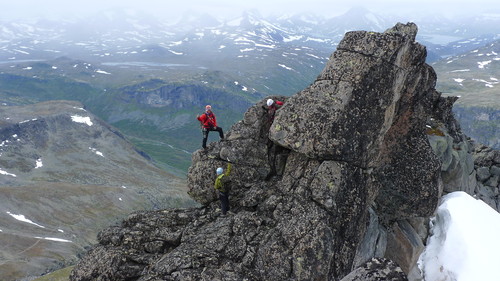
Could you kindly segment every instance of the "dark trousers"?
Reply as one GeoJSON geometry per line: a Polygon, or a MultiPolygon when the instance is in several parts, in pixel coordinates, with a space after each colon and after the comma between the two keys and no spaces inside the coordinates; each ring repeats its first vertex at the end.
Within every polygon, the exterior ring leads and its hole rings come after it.
{"type": "Polygon", "coordinates": [[[215,131],[219,132],[220,139],[223,139],[224,137],[223,131],[221,127],[216,127],[212,128],[203,128],[203,140],[202,147],[205,148],[206,148],[206,144],[208,137],[209,131],[215,131]]]}
{"type": "Polygon", "coordinates": [[[221,206],[222,214],[225,215],[230,208],[229,205],[229,196],[228,192],[223,192],[219,191],[219,198],[221,202],[221,206]]]}

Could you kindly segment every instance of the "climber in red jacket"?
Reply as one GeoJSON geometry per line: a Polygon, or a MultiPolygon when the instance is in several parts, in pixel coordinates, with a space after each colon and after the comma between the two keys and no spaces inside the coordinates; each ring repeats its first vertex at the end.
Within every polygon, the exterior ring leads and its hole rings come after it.
{"type": "Polygon", "coordinates": [[[267,110],[269,121],[271,124],[274,120],[275,114],[278,108],[280,108],[284,103],[280,101],[275,101],[272,99],[268,99],[266,102],[267,106],[267,110]]]}
{"type": "Polygon", "coordinates": [[[217,126],[216,118],[214,113],[212,112],[211,107],[210,105],[206,105],[205,109],[205,113],[201,114],[203,115],[198,115],[197,118],[200,122],[202,127],[203,135],[203,139],[202,146],[205,150],[208,137],[209,131],[215,131],[219,132],[220,139],[224,139],[224,136],[222,128],[217,126]]]}

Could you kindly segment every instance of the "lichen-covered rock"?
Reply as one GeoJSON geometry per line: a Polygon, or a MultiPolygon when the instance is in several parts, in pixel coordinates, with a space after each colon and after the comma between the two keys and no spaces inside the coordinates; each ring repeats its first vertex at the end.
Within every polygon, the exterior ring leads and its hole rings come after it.
{"type": "Polygon", "coordinates": [[[478,143],[474,143],[474,159],[475,165],[482,167],[488,166],[489,167],[491,166],[500,164],[500,152],[499,150],[495,150],[491,148],[478,143]]]}
{"type": "MultiPolygon", "coordinates": [[[[435,74],[429,66],[424,65],[425,48],[413,41],[412,35],[391,30],[385,33],[363,32],[348,32],[316,81],[309,87],[291,98],[278,113],[270,132],[270,138],[280,145],[304,154],[308,157],[344,161],[363,167],[373,166],[379,156],[379,151],[387,131],[393,125],[396,111],[403,106],[402,98],[405,93],[415,99],[427,94],[435,83],[435,74]]],[[[416,25],[410,23],[408,27],[412,33],[416,32],[416,25]]]]}
{"type": "MultiPolygon", "coordinates": [[[[363,243],[375,240],[364,234],[385,236],[386,243],[399,242],[402,246],[407,240],[420,236],[389,238],[382,228],[409,218],[430,216],[435,208],[442,190],[440,162],[428,142],[425,123],[438,111],[443,101],[434,89],[436,76],[431,67],[425,64],[426,48],[415,42],[416,26],[411,24],[399,24],[383,33],[365,32],[348,32],[316,81],[309,87],[290,98],[274,97],[285,102],[272,124],[267,117],[264,99],[248,109],[243,120],[234,125],[223,140],[194,153],[188,175],[189,194],[204,206],[197,209],[136,213],[123,222],[122,226],[103,231],[99,237],[100,243],[73,269],[72,280],[223,280],[338,280],[350,273],[354,266],[362,263],[374,255],[385,255],[385,243],[377,250],[363,243]],[[230,202],[232,212],[225,216],[220,215],[218,200],[213,187],[216,167],[225,167],[228,162],[232,162],[230,202]],[[114,261],[110,264],[98,260],[107,255],[114,261]]],[[[417,247],[410,246],[402,256],[393,255],[397,262],[403,261],[407,270],[413,265],[417,247]]]]}
{"type": "Polygon", "coordinates": [[[436,76],[432,68],[424,63],[426,52],[424,47],[413,41],[417,29],[415,24],[402,25],[398,25],[382,34],[371,32],[349,32],[341,42],[325,68],[318,78],[310,87],[291,97],[278,113],[270,131],[270,138],[278,144],[312,158],[328,160],[343,161],[366,169],[375,168],[374,174],[379,184],[380,194],[377,201],[384,214],[384,220],[390,220],[397,217],[424,216],[432,214],[437,202],[441,187],[439,183],[439,161],[433,153],[425,134],[426,122],[439,101],[439,94],[434,90],[436,76]]]}

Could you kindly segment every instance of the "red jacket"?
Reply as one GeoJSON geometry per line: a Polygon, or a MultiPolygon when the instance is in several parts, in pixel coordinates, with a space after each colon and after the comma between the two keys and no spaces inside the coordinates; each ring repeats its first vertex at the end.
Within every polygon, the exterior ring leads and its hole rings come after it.
{"type": "Polygon", "coordinates": [[[278,105],[276,106],[282,106],[284,103],[280,101],[275,101],[275,103],[273,103],[272,107],[274,104],[274,106],[278,105]]]}
{"type": "Polygon", "coordinates": [[[206,112],[196,118],[203,124],[201,125],[205,128],[213,128],[217,127],[217,124],[215,114],[213,114],[213,112],[209,111],[211,112],[206,112]]]}
{"type": "Polygon", "coordinates": [[[276,110],[284,104],[283,102],[279,101],[275,101],[272,105],[268,107],[268,112],[269,120],[272,121],[273,121],[275,116],[276,110]]]}

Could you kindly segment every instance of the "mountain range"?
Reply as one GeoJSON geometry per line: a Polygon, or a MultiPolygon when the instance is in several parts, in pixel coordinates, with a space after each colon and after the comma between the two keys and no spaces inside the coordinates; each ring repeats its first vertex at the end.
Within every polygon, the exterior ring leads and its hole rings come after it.
{"type": "MultiPolygon", "coordinates": [[[[278,95],[290,96],[304,89],[318,76],[345,33],[354,30],[384,31],[398,21],[414,21],[419,25],[418,41],[427,47],[427,62],[432,64],[438,75],[437,90],[461,97],[455,110],[465,132],[487,144],[498,143],[499,116],[496,79],[500,79],[497,57],[500,35],[500,17],[473,17],[459,20],[442,17],[403,18],[378,15],[358,7],[339,17],[328,19],[309,14],[274,17],[263,17],[255,12],[247,12],[230,20],[221,20],[208,15],[187,16],[176,24],[164,23],[150,16],[127,10],[109,10],[90,18],[55,21],[45,19],[14,22],[0,22],[0,100],[5,128],[34,124],[30,130],[40,133],[51,128],[65,129],[50,138],[43,150],[34,144],[16,147],[19,134],[5,129],[2,141],[16,151],[0,155],[2,187],[6,194],[17,194],[20,185],[30,187],[29,197],[14,202],[35,202],[29,212],[25,212],[20,203],[5,211],[3,233],[16,233],[7,241],[23,241],[18,248],[8,249],[7,261],[25,258],[16,255],[35,243],[33,237],[48,237],[71,241],[74,248],[61,250],[66,258],[43,260],[31,274],[70,263],[76,253],[94,241],[96,231],[132,210],[163,207],[170,204],[185,206],[193,203],[185,196],[184,176],[191,163],[191,153],[201,148],[201,133],[195,117],[202,112],[205,104],[212,104],[221,127],[228,131],[251,105],[267,96],[278,95]],[[76,244],[67,230],[55,227],[70,222],[30,216],[48,200],[38,201],[38,191],[49,194],[55,202],[67,197],[70,206],[82,204],[88,218],[78,224],[71,233],[86,233],[76,244]],[[162,191],[165,178],[172,182],[173,202],[155,200],[162,191]],[[21,236],[19,229],[27,220],[52,229],[49,233],[34,224],[30,224],[37,232],[29,231],[21,236]],[[123,210],[120,204],[126,197],[120,197],[125,190],[139,194],[123,210]],[[134,161],[111,159],[106,169],[101,169],[103,157],[125,155],[134,161]],[[103,210],[98,213],[84,202],[96,202],[103,210]],[[153,174],[141,183],[133,176],[153,174]],[[85,122],[75,122],[71,116],[81,116],[85,122]],[[11,228],[6,228],[10,220],[18,220],[11,228]],[[23,120],[7,121],[16,114],[23,120]],[[57,102],[53,100],[70,100],[78,102],[57,102]],[[47,177],[45,169],[54,169],[47,177]],[[93,125],[86,125],[87,116],[93,125]],[[102,220],[93,221],[103,213],[102,220]],[[53,125],[37,127],[40,123],[53,125]],[[108,198],[115,198],[111,205],[108,198]]],[[[63,213],[68,204],[63,204],[49,212],[63,213]]],[[[34,135],[33,140],[45,137],[34,135]]],[[[210,141],[218,139],[210,135],[210,141]]]]}
{"type": "Polygon", "coordinates": [[[500,91],[498,91],[500,75],[500,41],[497,40],[459,55],[451,56],[432,64],[439,76],[438,83],[438,88],[445,94],[459,97],[457,104],[454,108],[455,114],[460,121],[461,125],[468,135],[480,142],[496,148],[500,148],[500,91]]]}
{"type": "MultiPolygon", "coordinates": [[[[304,88],[318,75],[345,32],[352,30],[365,30],[382,31],[398,21],[414,21],[420,26],[417,40],[427,47],[427,61],[431,63],[472,51],[489,44],[498,44],[500,18],[493,15],[474,16],[457,19],[433,16],[416,17],[411,19],[377,14],[362,8],[355,8],[340,16],[327,19],[312,14],[272,17],[264,17],[255,12],[246,12],[229,20],[221,20],[209,15],[187,15],[175,24],[163,22],[147,15],[124,9],[108,10],[89,18],[59,21],[35,20],[28,22],[0,22],[0,75],[8,75],[3,81],[0,96],[5,104],[20,104],[56,98],[76,99],[82,102],[93,112],[119,129],[127,131],[131,141],[149,154],[162,165],[179,169],[181,173],[190,165],[189,153],[199,148],[200,134],[194,117],[202,112],[203,103],[214,103],[200,98],[180,110],[161,102],[150,112],[150,107],[137,108],[129,103],[124,105],[121,97],[128,90],[145,84],[163,85],[167,87],[184,86],[196,90],[200,97],[206,96],[205,91],[219,91],[235,97],[239,102],[248,105],[267,95],[291,95],[304,88]],[[33,84],[54,84],[49,90],[45,85],[40,86],[47,95],[33,97],[33,91],[17,87],[18,80],[30,79],[33,84]],[[88,95],[58,90],[68,84],[92,93],[88,95]],[[31,102],[24,99],[25,95],[31,95],[31,102]],[[109,107],[110,103],[114,104],[112,115],[109,107]],[[11,75],[22,76],[15,79],[11,75]]],[[[214,105],[226,130],[241,117],[246,107],[220,106],[214,105]]],[[[467,106],[478,106],[478,99],[472,98],[467,106]]],[[[447,71],[445,64],[444,68],[436,66],[439,76],[447,71]]],[[[438,90],[449,91],[439,79],[438,90]]]]}
{"type": "Polygon", "coordinates": [[[190,204],[186,194],[186,186],[182,178],[156,167],[144,153],[136,149],[116,130],[85,109],[81,103],[72,101],[50,101],[24,106],[0,106],[0,214],[0,275],[4,281],[33,275],[37,276],[47,271],[74,262],[87,246],[95,241],[97,229],[113,223],[132,211],[185,206],[190,204]]]}

